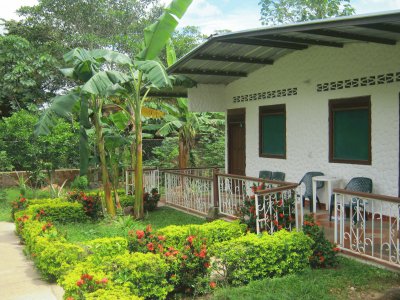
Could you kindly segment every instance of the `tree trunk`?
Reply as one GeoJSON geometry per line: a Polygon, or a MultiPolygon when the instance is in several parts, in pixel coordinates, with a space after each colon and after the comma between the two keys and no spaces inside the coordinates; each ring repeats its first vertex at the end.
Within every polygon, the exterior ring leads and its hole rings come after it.
{"type": "Polygon", "coordinates": [[[187,168],[189,157],[189,148],[185,143],[183,140],[179,139],[179,168],[182,169],[187,168]]]}
{"type": "Polygon", "coordinates": [[[141,113],[140,96],[135,99],[136,103],[135,108],[135,123],[136,151],[135,176],[135,196],[134,211],[136,219],[141,219],[144,217],[143,196],[143,176],[142,153],[142,130],[141,117],[141,113]]]}
{"type": "Polygon", "coordinates": [[[101,112],[101,108],[99,112],[95,112],[94,116],[97,142],[99,152],[101,168],[102,180],[103,187],[105,195],[105,200],[107,213],[111,215],[111,216],[115,216],[116,212],[111,193],[111,184],[109,178],[106,162],[106,156],[104,144],[104,139],[101,124],[100,126],[99,113],[101,112]]]}

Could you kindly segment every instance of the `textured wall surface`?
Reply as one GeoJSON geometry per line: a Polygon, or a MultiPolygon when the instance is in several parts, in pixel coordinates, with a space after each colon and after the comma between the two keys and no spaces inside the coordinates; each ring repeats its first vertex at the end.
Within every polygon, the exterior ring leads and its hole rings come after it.
{"type": "Polygon", "coordinates": [[[321,171],[328,175],[336,176],[342,179],[342,186],[351,178],[357,176],[365,176],[373,179],[375,193],[397,196],[398,190],[399,162],[399,104],[400,81],[369,86],[361,86],[321,92],[316,92],[318,84],[376,75],[400,72],[400,45],[391,46],[361,43],[348,44],[342,49],[315,46],[305,50],[292,53],[278,60],[271,66],[267,66],[242,79],[237,80],[214,93],[215,86],[207,93],[201,91],[207,90],[205,85],[194,93],[189,93],[193,107],[201,111],[213,111],[216,102],[223,96],[225,103],[224,109],[246,107],[246,176],[258,176],[259,170],[265,169],[274,171],[278,170],[286,173],[286,181],[298,182],[306,171],[321,171]],[[372,165],[362,165],[335,163],[329,163],[329,125],[328,118],[329,112],[328,103],[330,99],[364,96],[371,95],[372,143],[372,165]],[[258,115],[259,105],[286,104],[287,132],[287,159],[260,158],[258,154],[258,115]],[[248,94],[279,90],[297,87],[297,95],[242,102],[233,102],[234,97],[248,94]]]}

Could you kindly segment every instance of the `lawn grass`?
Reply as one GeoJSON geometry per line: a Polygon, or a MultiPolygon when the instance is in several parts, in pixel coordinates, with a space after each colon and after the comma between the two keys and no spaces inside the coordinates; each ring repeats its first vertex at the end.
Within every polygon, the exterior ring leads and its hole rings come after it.
{"type": "MultiPolygon", "coordinates": [[[[11,215],[11,203],[19,198],[20,192],[19,188],[15,187],[16,188],[6,188],[0,189],[0,221],[12,222],[11,215]]],[[[49,191],[44,191],[28,189],[26,191],[25,197],[29,199],[40,198],[45,198],[50,197],[49,191]]]]}
{"type": "Polygon", "coordinates": [[[252,282],[248,285],[243,287],[228,287],[217,290],[214,295],[213,299],[220,300],[269,300],[303,299],[307,300],[312,299],[370,299],[379,292],[382,293],[389,288],[394,287],[400,287],[400,274],[379,268],[367,265],[351,259],[340,257],[340,266],[334,269],[324,269],[314,270],[308,269],[301,273],[278,278],[266,279],[252,282]]]}
{"type": "Polygon", "coordinates": [[[107,219],[97,222],[78,223],[66,224],[57,224],[57,228],[66,238],[70,242],[81,242],[97,238],[105,237],[126,236],[129,230],[144,229],[149,224],[151,224],[153,229],[159,229],[166,226],[171,225],[201,224],[205,222],[205,220],[201,218],[184,213],[168,207],[159,207],[158,209],[145,215],[145,220],[136,221],[129,217],[119,217],[115,220],[107,219]]]}

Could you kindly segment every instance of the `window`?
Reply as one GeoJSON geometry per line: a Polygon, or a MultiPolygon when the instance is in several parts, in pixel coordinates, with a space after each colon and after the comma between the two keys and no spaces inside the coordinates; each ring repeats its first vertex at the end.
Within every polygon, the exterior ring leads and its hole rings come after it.
{"type": "Polygon", "coordinates": [[[259,157],[280,158],[286,158],[286,114],[285,105],[273,105],[271,106],[263,106],[259,108],[259,157]]]}
{"type": "Polygon", "coordinates": [[[329,100],[329,140],[330,144],[329,151],[329,161],[336,163],[346,163],[371,165],[371,111],[370,96],[361,97],[333,100],[329,100]]]}

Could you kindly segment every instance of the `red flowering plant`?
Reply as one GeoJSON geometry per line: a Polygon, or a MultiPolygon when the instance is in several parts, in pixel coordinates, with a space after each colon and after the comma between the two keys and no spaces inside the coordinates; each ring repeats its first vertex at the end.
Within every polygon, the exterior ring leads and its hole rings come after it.
{"type": "Polygon", "coordinates": [[[21,194],[17,200],[12,202],[11,205],[12,206],[11,215],[11,216],[14,221],[15,213],[18,211],[26,209],[28,205],[27,203],[27,199],[21,194]]]}
{"type": "Polygon", "coordinates": [[[169,252],[164,253],[171,265],[170,278],[174,284],[177,291],[182,291],[189,294],[197,293],[201,293],[210,289],[215,283],[210,283],[209,278],[211,271],[210,257],[207,248],[206,240],[193,235],[189,235],[186,240],[181,251],[175,251],[176,255],[167,256],[169,252]]]}
{"type": "Polygon", "coordinates": [[[149,253],[147,252],[164,254],[164,246],[165,236],[160,236],[154,235],[150,223],[145,230],[130,230],[128,233],[128,248],[131,253],[134,252],[149,253]]]}
{"type": "MultiPolygon", "coordinates": [[[[283,200],[282,193],[278,192],[273,200],[271,197],[271,209],[267,206],[266,211],[259,211],[259,217],[266,220],[266,224],[274,231],[285,229],[289,229],[295,225],[295,202],[294,195],[287,199],[283,200]]],[[[259,191],[266,190],[266,186],[264,182],[257,185],[255,183],[251,188],[253,195],[247,196],[243,204],[240,208],[238,214],[242,223],[246,224],[250,232],[256,232],[256,224],[257,220],[256,213],[255,194],[259,191]]],[[[263,196],[259,196],[259,207],[263,207],[262,206],[263,196]]],[[[268,229],[261,227],[262,231],[268,229]]]]}
{"type": "Polygon", "coordinates": [[[28,215],[24,215],[22,216],[17,218],[17,222],[16,222],[17,224],[16,229],[17,227],[17,234],[20,235],[22,231],[23,230],[26,223],[29,219],[30,217],[28,215]]]}
{"type": "Polygon", "coordinates": [[[150,192],[151,193],[146,192],[143,194],[143,198],[144,210],[147,211],[154,211],[157,207],[157,205],[160,199],[160,195],[158,192],[157,188],[153,188],[150,192]]]}
{"type": "Polygon", "coordinates": [[[312,246],[313,253],[309,258],[310,266],[314,268],[335,267],[338,263],[338,259],[337,254],[340,250],[337,246],[326,239],[323,229],[319,226],[318,222],[315,222],[312,215],[306,215],[303,224],[303,232],[312,239],[313,239],[314,243],[312,246]]]}
{"type": "Polygon", "coordinates": [[[77,300],[84,299],[85,299],[84,294],[93,292],[99,289],[105,288],[106,287],[108,283],[108,279],[105,277],[100,280],[95,280],[93,275],[87,274],[82,274],[80,278],[76,283],[76,284],[79,288],[77,294],[72,297],[72,298],[77,300]]]}
{"type": "Polygon", "coordinates": [[[44,224],[41,229],[40,236],[46,237],[50,239],[52,239],[57,238],[58,234],[57,230],[51,222],[48,222],[44,224]]]}
{"type": "Polygon", "coordinates": [[[90,195],[86,194],[82,191],[72,191],[68,193],[67,200],[70,202],[78,202],[82,204],[86,215],[93,219],[93,220],[97,220],[101,215],[101,204],[100,195],[90,195]]]}

